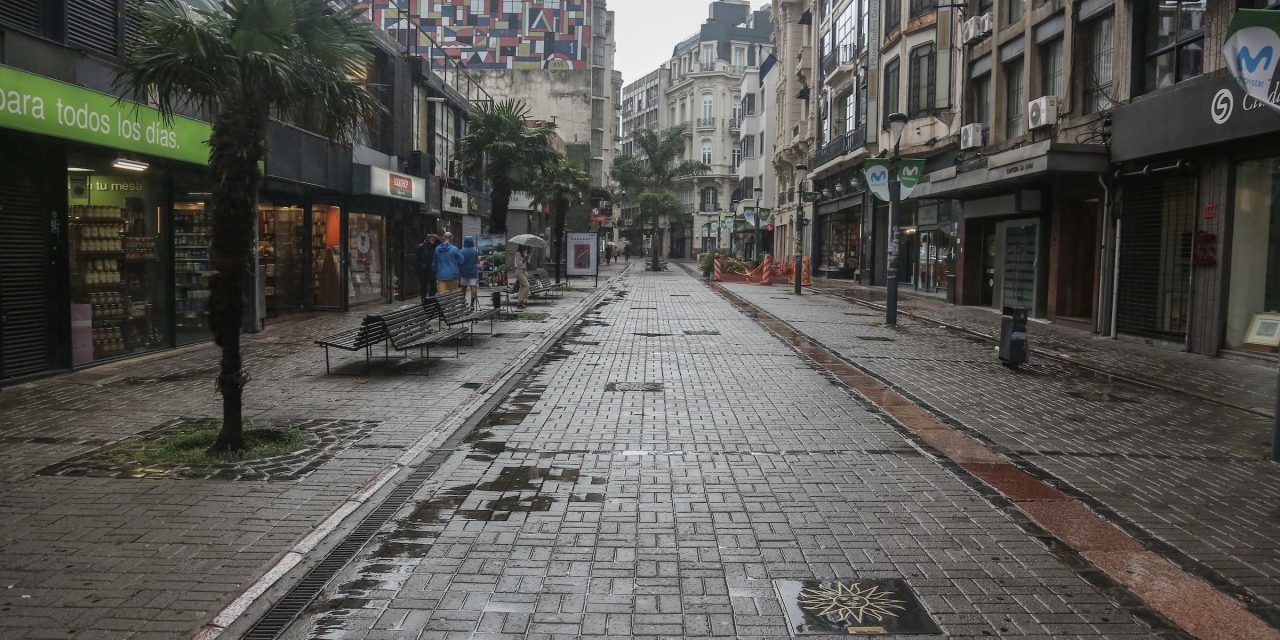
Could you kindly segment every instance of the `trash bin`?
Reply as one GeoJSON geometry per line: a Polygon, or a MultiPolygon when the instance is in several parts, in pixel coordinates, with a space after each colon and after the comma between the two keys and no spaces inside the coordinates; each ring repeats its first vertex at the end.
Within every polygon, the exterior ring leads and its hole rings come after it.
{"type": "Polygon", "coordinates": [[[494,310],[497,311],[501,309],[502,295],[500,291],[494,291],[491,295],[491,299],[492,305],[494,310]]]}
{"type": "Polygon", "coordinates": [[[1024,307],[1004,307],[1001,325],[1000,345],[998,349],[999,357],[1003,365],[1014,368],[1028,361],[1029,349],[1027,335],[1028,309],[1024,307]]]}

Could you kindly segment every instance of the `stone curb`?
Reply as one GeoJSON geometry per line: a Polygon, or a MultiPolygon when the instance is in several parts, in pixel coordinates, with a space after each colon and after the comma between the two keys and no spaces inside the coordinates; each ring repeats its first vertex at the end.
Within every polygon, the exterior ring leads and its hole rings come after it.
{"type": "Polygon", "coordinates": [[[437,448],[451,439],[460,429],[464,428],[474,413],[496,405],[495,396],[504,395],[511,383],[524,375],[529,365],[549,349],[588,311],[595,306],[614,282],[630,270],[629,264],[622,272],[601,283],[592,294],[580,300],[566,317],[538,341],[529,346],[502,369],[492,376],[465,401],[443,418],[432,432],[425,435],[394,460],[383,467],[310,531],[295,543],[258,578],[193,634],[193,640],[213,640],[234,627],[249,626],[245,613],[270,591],[279,591],[288,582],[296,582],[307,567],[306,557],[334,533],[357,522],[352,516],[380,493],[389,491],[407,476],[437,448]]]}

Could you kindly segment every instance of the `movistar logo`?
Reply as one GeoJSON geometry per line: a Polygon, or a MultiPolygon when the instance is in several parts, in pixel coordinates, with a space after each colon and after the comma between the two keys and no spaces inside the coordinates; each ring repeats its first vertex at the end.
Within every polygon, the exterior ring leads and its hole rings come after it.
{"type": "Polygon", "coordinates": [[[1260,64],[1263,71],[1269,70],[1272,64],[1274,53],[1272,46],[1267,46],[1258,51],[1256,55],[1252,55],[1248,46],[1242,46],[1239,51],[1237,58],[1238,69],[1245,70],[1249,73],[1256,73],[1260,64]]]}

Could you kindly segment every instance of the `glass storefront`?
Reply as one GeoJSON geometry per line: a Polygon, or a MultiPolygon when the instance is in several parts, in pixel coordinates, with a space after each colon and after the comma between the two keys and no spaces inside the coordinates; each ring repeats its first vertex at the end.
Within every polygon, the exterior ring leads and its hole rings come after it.
{"type": "Polygon", "coordinates": [[[210,335],[207,318],[207,307],[210,294],[208,278],[213,273],[209,253],[211,238],[211,224],[202,201],[189,202],[175,202],[173,210],[173,241],[175,330],[178,344],[189,344],[209,339],[210,335]]]}
{"type": "Polygon", "coordinates": [[[1225,341],[1227,347],[1273,351],[1280,338],[1275,329],[1280,323],[1280,156],[1237,163],[1236,171],[1235,202],[1233,210],[1229,298],[1225,341]]]}
{"type": "Polygon", "coordinates": [[[304,308],[305,297],[305,241],[304,212],[302,208],[286,204],[260,203],[259,208],[258,258],[265,275],[263,284],[268,318],[304,308]]]}
{"type": "Polygon", "coordinates": [[[921,201],[916,208],[915,225],[916,236],[915,249],[916,253],[914,266],[916,287],[921,290],[933,293],[945,293],[950,285],[949,277],[954,271],[955,232],[953,221],[953,210],[951,201],[921,201]]]}
{"type": "Polygon", "coordinates": [[[858,204],[826,216],[820,220],[821,258],[818,270],[842,277],[852,277],[858,266],[862,232],[862,205],[858,204]]]}
{"type": "Polygon", "coordinates": [[[389,297],[389,280],[386,276],[386,228],[385,219],[378,215],[351,212],[348,216],[348,295],[350,304],[359,304],[383,301],[389,297]]]}
{"type": "Polygon", "coordinates": [[[162,177],[153,175],[148,163],[89,156],[68,158],[67,187],[72,366],[168,347],[171,343],[169,332],[170,305],[166,282],[167,262],[164,250],[165,196],[162,177]]]}
{"type": "Polygon", "coordinates": [[[340,207],[328,205],[313,205],[311,209],[312,221],[312,271],[313,275],[312,302],[315,307],[335,309],[342,307],[342,242],[342,217],[340,207]]]}

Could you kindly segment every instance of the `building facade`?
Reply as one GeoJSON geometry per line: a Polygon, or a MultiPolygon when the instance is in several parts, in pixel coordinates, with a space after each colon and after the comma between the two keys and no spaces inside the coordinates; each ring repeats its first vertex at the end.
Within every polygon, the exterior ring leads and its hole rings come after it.
{"type": "MultiPolygon", "coordinates": [[[[89,128],[23,111],[0,110],[0,221],[10,233],[0,248],[0,379],[38,375],[208,340],[207,320],[210,220],[204,205],[212,190],[207,169],[209,122],[195,111],[168,121],[155,110],[114,93],[116,68],[132,26],[114,12],[79,3],[17,2],[21,9],[47,5],[56,11],[8,11],[0,14],[0,86],[25,92],[40,102],[75,104],[89,128]]],[[[417,294],[411,251],[426,232],[443,229],[441,184],[425,179],[449,151],[432,145],[439,132],[459,131],[478,88],[455,69],[449,81],[418,58],[407,58],[397,42],[376,35],[366,80],[377,85],[384,111],[349,143],[337,143],[311,131],[279,121],[270,122],[255,237],[257,279],[246,329],[254,330],[278,315],[316,309],[343,309],[417,294]]]]}
{"type": "MultiPolygon", "coordinates": [[[[769,116],[770,106],[774,100],[774,85],[768,80],[774,64],[770,47],[760,46],[757,56],[763,63],[758,67],[749,69],[744,73],[738,92],[741,120],[740,157],[736,158],[738,183],[737,191],[742,199],[740,203],[747,232],[753,231],[749,248],[758,250],[751,255],[758,258],[765,252],[773,253],[775,244],[775,227],[772,215],[776,190],[776,177],[772,161],[776,122],[769,116]],[[748,207],[756,211],[748,216],[748,207]]],[[[735,249],[726,244],[731,228],[718,220],[704,225],[704,249],[735,249]]]]}

